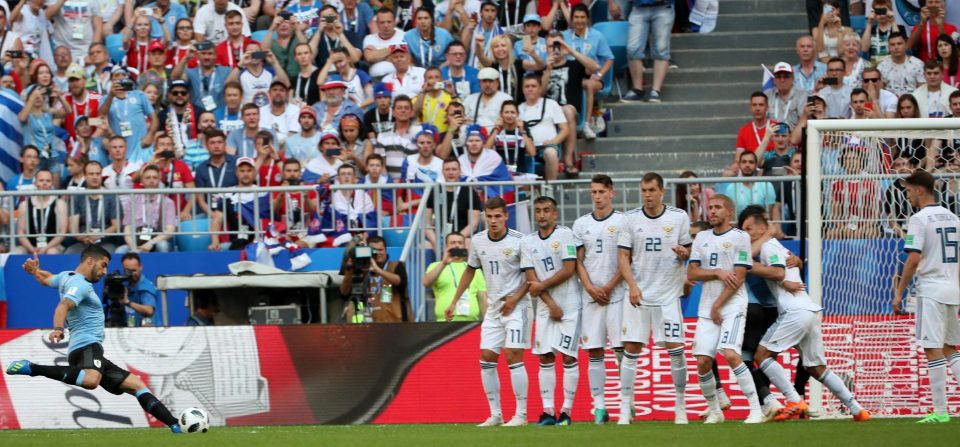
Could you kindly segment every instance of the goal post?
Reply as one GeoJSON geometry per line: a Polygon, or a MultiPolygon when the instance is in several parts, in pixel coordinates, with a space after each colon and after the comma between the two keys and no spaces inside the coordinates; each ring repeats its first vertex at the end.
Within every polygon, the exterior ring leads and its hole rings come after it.
{"type": "MultiPolygon", "coordinates": [[[[862,405],[878,416],[908,416],[924,414],[930,405],[925,363],[913,339],[913,317],[892,314],[893,284],[902,264],[902,241],[905,222],[892,214],[891,209],[903,209],[901,196],[890,190],[900,176],[892,167],[897,155],[907,153],[932,169],[931,159],[947,153],[960,161],[960,118],[926,118],[920,119],[815,120],[808,121],[803,159],[805,171],[807,282],[810,298],[825,308],[822,314],[825,350],[831,369],[844,379],[862,405]]],[[[810,378],[810,411],[823,417],[844,416],[840,403],[814,379],[810,378]]],[[[932,171],[937,178],[955,180],[960,174],[952,174],[939,167],[932,171]]],[[[960,405],[956,398],[951,396],[950,407],[960,405]]]]}

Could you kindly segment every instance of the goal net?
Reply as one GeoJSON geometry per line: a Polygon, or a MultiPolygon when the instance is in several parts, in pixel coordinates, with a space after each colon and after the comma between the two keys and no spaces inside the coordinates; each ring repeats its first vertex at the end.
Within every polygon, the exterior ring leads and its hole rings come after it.
{"type": "MultiPolygon", "coordinates": [[[[926,414],[932,409],[925,358],[915,343],[912,286],[908,290],[905,300],[908,313],[895,315],[892,309],[893,290],[904,261],[903,243],[908,219],[914,212],[898,179],[919,166],[938,176],[939,202],[957,213],[960,164],[960,119],[812,120],[808,129],[805,151],[808,230],[808,284],[811,297],[823,305],[823,332],[828,364],[832,371],[843,378],[860,403],[876,416],[917,416],[926,414]]],[[[841,403],[815,380],[810,379],[809,395],[811,409],[826,417],[843,417],[848,415],[841,403]]],[[[957,382],[950,376],[948,389],[950,411],[956,411],[960,404],[957,382]]]]}

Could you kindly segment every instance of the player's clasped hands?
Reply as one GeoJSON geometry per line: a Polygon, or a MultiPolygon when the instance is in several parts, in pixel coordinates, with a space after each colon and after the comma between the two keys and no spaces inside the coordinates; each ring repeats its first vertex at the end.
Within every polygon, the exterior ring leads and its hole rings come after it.
{"type": "Polygon", "coordinates": [[[29,258],[23,265],[23,270],[30,275],[34,275],[38,271],[39,267],[39,261],[37,252],[35,250],[33,258],[29,258]]]}
{"type": "Polygon", "coordinates": [[[588,293],[594,301],[601,305],[606,305],[610,303],[609,297],[603,288],[591,285],[585,287],[588,293]]]}

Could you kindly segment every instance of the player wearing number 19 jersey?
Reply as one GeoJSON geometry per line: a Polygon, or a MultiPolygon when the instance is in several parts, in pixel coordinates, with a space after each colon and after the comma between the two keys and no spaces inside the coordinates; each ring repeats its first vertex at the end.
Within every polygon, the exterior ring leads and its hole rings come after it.
{"type": "Polygon", "coordinates": [[[516,415],[505,426],[521,426],[527,423],[526,415],[528,379],[523,360],[523,350],[529,347],[530,313],[530,303],[526,297],[528,286],[520,267],[520,257],[522,234],[507,228],[508,214],[504,200],[497,196],[486,201],[484,211],[488,229],[473,235],[468,260],[468,268],[464,272],[453,299],[455,303],[469,287],[477,269],[481,269],[487,284],[488,306],[481,328],[481,380],[490,407],[491,415],[480,427],[501,425],[503,421],[500,400],[500,388],[497,366],[500,350],[503,349],[510,371],[511,380],[517,403],[516,415]]]}
{"type": "Polygon", "coordinates": [[[619,240],[621,274],[628,287],[628,296],[622,302],[623,319],[621,332],[624,350],[620,373],[621,385],[621,397],[620,424],[629,424],[634,395],[634,386],[637,370],[637,360],[644,345],[648,343],[652,335],[654,343],[667,349],[670,357],[672,376],[676,391],[675,424],[687,424],[684,396],[687,378],[687,364],[684,352],[684,325],[679,299],[683,292],[685,273],[684,263],[689,256],[690,238],[690,222],[686,211],[663,205],[663,178],[655,173],[647,173],[641,181],[642,207],[626,213],[619,240]]]}
{"type": "Polygon", "coordinates": [[[909,201],[914,208],[919,210],[909,219],[905,247],[908,256],[903,268],[902,278],[897,282],[893,302],[894,311],[899,312],[904,290],[917,275],[916,334],[917,343],[923,348],[928,361],[928,368],[934,412],[919,422],[928,423],[938,423],[949,422],[946,394],[946,370],[948,365],[955,377],[960,381],[960,353],[955,349],[960,343],[960,323],[957,318],[960,301],[960,273],[957,268],[960,244],[960,219],[948,210],[936,204],[934,193],[935,180],[931,174],[918,169],[904,180],[909,201]]]}
{"type": "Polygon", "coordinates": [[[620,305],[626,293],[618,267],[618,254],[616,245],[624,218],[623,214],[612,209],[614,190],[612,179],[608,175],[598,174],[591,179],[591,195],[594,205],[594,211],[577,219],[573,226],[577,247],[577,273],[583,287],[583,302],[581,347],[589,352],[588,381],[594,405],[595,423],[602,424],[609,420],[604,399],[605,377],[604,350],[609,340],[610,348],[617,349],[621,347],[620,335],[622,310],[620,305]]]}

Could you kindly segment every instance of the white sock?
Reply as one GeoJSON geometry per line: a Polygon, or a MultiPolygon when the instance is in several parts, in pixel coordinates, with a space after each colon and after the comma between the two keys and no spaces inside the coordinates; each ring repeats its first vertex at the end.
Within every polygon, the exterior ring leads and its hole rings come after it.
{"type": "Polygon", "coordinates": [[[502,412],[500,400],[500,385],[496,362],[488,362],[480,361],[481,373],[481,380],[483,388],[488,400],[491,416],[498,416],[502,417],[502,412]]]}
{"type": "Polygon", "coordinates": [[[593,398],[595,409],[606,409],[604,398],[605,380],[605,368],[604,357],[597,357],[599,358],[590,357],[588,368],[588,380],[592,398],[593,398]]]}
{"type": "Polygon", "coordinates": [[[683,346],[677,348],[669,349],[668,353],[670,357],[671,367],[671,373],[676,393],[676,407],[681,408],[685,407],[685,393],[687,381],[687,362],[685,356],[683,346]]]}
{"type": "Polygon", "coordinates": [[[555,363],[551,363],[547,364],[541,363],[539,369],[538,378],[540,390],[544,412],[548,414],[554,414],[555,407],[554,400],[556,380],[556,374],[555,363]]]}
{"type": "Polygon", "coordinates": [[[620,367],[621,403],[621,410],[629,410],[632,406],[635,394],[634,389],[637,371],[637,365],[639,354],[634,354],[624,351],[620,367]]]}
{"type": "Polygon", "coordinates": [[[526,415],[527,411],[528,379],[527,372],[525,368],[525,364],[522,361],[509,366],[512,386],[517,403],[516,414],[526,415]]]}
{"type": "Polygon", "coordinates": [[[790,381],[789,375],[785,369],[772,356],[763,361],[760,365],[761,370],[785,397],[788,402],[798,402],[801,400],[793,385],[790,381]]]}
{"type": "Polygon", "coordinates": [[[960,351],[956,351],[950,355],[948,359],[948,363],[949,367],[953,374],[955,379],[960,383],[960,351]]]}
{"type": "Polygon", "coordinates": [[[562,408],[562,412],[566,412],[568,415],[571,413],[575,398],[579,382],[580,371],[578,362],[575,361],[570,364],[564,364],[563,379],[564,400],[562,408]]]}
{"type": "Polygon", "coordinates": [[[715,413],[721,412],[720,405],[717,398],[717,389],[714,375],[712,371],[709,371],[705,374],[698,374],[698,377],[702,394],[707,402],[710,412],[715,413]]]}
{"type": "Polygon", "coordinates": [[[714,380],[714,386],[716,397],[718,403],[722,402],[729,401],[729,399],[725,392],[724,388],[720,385],[716,383],[716,377],[714,380]]]}
{"type": "Polygon", "coordinates": [[[745,363],[741,363],[737,368],[734,368],[733,372],[737,380],[742,392],[748,401],[750,410],[751,412],[760,411],[760,405],[752,375],[745,363]]]}
{"type": "Polygon", "coordinates": [[[928,361],[928,371],[930,383],[934,412],[943,414],[947,412],[946,383],[947,375],[945,358],[942,358],[928,361]]]}
{"type": "Polygon", "coordinates": [[[816,379],[819,381],[831,391],[840,401],[846,405],[852,414],[857,414],[863,409],[854,398],[852,394],[840,378],[834,374],[829,370],[825,370],[822,376],[816,379]]]}

